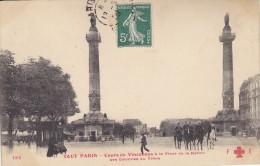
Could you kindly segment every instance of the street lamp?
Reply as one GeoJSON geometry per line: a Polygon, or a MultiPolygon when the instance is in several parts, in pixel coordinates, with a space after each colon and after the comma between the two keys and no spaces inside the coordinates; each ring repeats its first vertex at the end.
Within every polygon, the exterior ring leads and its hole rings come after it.
{"type": "Polygon", "coordinates": [[[39,146],[40,144],[40,140],[39,142],[40,138],[39,139],[40,135],[38,127],[38,122],[39,114],[38,116],[39,112],[40,111],[35,110],[37,111],[34,111],[32,117],[31,115],[31,119],[35,120],[35,124],[36,138],[36,145],[39,146]]]}

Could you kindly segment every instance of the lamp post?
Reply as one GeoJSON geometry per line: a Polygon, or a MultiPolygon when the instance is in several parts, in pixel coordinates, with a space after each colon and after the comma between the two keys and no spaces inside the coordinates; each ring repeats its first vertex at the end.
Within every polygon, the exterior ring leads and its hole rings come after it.
{"type": "Polygon", "coordinates": [[[32,116],[34,120],[35,118],[35,123],[36,137],[36,146],[41,146],[41,143],[40,138],[41,140],[40,134],[38,121],[39,115],[39,111],[35,110],[37,111],[34,111],[34,115],[32,116]]]}

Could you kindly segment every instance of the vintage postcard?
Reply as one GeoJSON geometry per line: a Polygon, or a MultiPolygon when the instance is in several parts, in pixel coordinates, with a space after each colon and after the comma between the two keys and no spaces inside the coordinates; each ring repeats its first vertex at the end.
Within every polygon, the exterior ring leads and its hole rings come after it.
{"type": "Polygon", "coordinates": [[[187,166],[230,165],[260,165],[260,111],[259,4],[258,0],[164,0],[160,1],[144,0],[60,0],[54,1],[41,0],[37,1],[0,1],[0,94],[1,140],[1,166],[32,166],[59,165],[66,166],[77,165],[110,166],[119,165],[130,166],[137,165],[162,166],[181,165],[187,166]]]}

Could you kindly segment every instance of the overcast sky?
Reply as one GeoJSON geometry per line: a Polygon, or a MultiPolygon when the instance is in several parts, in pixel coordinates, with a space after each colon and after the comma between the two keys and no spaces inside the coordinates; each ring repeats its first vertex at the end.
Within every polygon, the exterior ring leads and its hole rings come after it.
{"type": "MultiPolygon", "coordinates": [[[[152,30],[153,44],[152,48],[117,48],[117,37],[116,32],[98,22],[97,25],[102,41],[99,46],[100,54],[101,106],[102,113],[107,113],[109,118],[121,121],[125,118],[138,118],[150,127],[155,126],[159,127],[160,121],[169,118],[184,118],[188,117],[201,118],[207,118],[215,116],[218,110],[222,109],[222,45],[219,41],[219,36],[222,32],[226,12],[230,13],[230,24],[232,31],[236,33],[236,38],[233,43],[234,73],[235,108],[239,105],[238,100],[239,88],[243,81],[259,72],[259,16],[258,1],[254,0],[235,1],[227,0],[188,0],[164,0],[159,2],[151,1],[152,9],[152,30]]],[[[61,66],[64,72],[71,75],[71,81],[76,92],[81,113],[69,118],[70,121],[82,118],[83,114],[88,112],[88,76],[88,44],[84,38],[90,27],[89,18],[85,11],[87,1],[79,0],[75,1],[52,1],[0,2],[0,26],[1,24],[0,48],[9,50],[15,53],[15,59],[17,63],[24,63],[30,57],[35,58],[41,56],[52,61],[54,65],[61,66]]]]}

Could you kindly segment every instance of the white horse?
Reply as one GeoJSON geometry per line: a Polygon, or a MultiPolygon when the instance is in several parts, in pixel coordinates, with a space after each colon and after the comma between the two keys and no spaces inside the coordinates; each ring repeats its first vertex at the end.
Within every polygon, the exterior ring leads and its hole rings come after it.
{"type": "Polygon", "coordinates": [[[215,128],[213,128],[210,133],[209,135],[210,149],[214,149],[214,147],[216,136],[215,128]]]}

